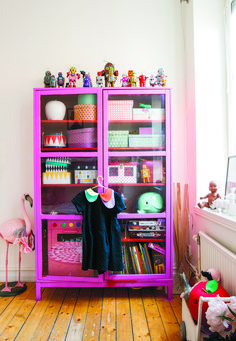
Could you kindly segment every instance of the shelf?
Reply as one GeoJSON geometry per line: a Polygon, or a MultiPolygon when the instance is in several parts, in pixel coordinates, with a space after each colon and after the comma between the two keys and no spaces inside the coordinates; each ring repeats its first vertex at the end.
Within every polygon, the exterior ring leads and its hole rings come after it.
{"type": "Polygon", "coordinates": [[[122,120],[109,120],[108,123],[120,123],[118,124],[123,123],[146,123],[144,124],[149,123],[165,123],[165,120],[148,120],[150,121],[144,120],[124,120],[126,121],[122,120]]]}
{"type": "Polygon", "coordinates": [[[51,147],[53,148],[47,147],[49,148],[41,148],[41,151],[47,152],[48,151],[55,151],[53,152],[62,151],[66,152],[69,151],[97,151],[97,148],[66,148],[68,147],[59,148],[51,147]]]}
{"type": "Polygon", "coordinates": [[[137,243],[138,241],[138,243],[149,242],[165,242],[165,239],[155,238],[121,238],[121,241],[124,242],[133,242],[137,243]]]}
{"type": "Polygon", "coordinates": [[[153,187],[156,186],[154,187],[159,186],[164,186],[167,184],[163,183],[129,183],[131,184],[125,183],[110,183],[109,186],[111,187],[115,186],[113,187],[120,186],[147,186],[153,187]]]}
{"type": "Polygon", "coordinates": [[[97,123],[97,120],[41,120],[41,123],[47,123],[51,124],[58,123],[97,123]]]}
{"type": "Polygon", "coordinates": [[[161,150],[161,151],[165,150],[165,147],[109,147],[108,151],[109,150],[110,151],[119,150],[117,151],[124,150],[128,151],[135,150],[141,150],[143,151],[152,149],[151,150],[157,151],[161,150]]]}
{"type": "Polygon", "coordinates": [[[86,187],[84,186],[91,187],[98,185],[96,184],[90,184],[82,183],[80,184],[42,184],[41,187],[86,187]]]}

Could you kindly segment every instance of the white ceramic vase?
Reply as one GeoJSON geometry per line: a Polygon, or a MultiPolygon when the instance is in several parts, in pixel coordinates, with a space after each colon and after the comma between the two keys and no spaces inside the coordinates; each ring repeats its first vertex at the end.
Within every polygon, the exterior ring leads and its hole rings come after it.
{"type": "Polygon", "coordinates": [[[64,103],[56,100],[54,100],[48,102],[45,107],[45,113],[48,120],[63,120],[65,116],[66,112],[66,107],[64,103]]]}

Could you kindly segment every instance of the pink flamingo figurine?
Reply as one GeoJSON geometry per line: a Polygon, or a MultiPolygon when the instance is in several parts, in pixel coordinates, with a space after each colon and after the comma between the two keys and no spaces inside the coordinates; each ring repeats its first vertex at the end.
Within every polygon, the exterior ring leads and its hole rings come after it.
{"type": "Polygon", "coordinates": [[[5,286],[0,292],[11,292],[13,288],[8,286],[8,256],[9,244],[19,244],[19,272],[18,281],[15,287],[25,287],[26,290],[26,285],[20,282],[20,274],[21,256],[21,252],[25,253],[29,253],[33,251],[31,247],[32,239],[34,235],[31,229],[31,223],[26,211],[24,203],[26,199],[30,204],[32,208],[33,204],[33,200],[29,194],[24,194],[21,198],[21,206],[22,214],[24,219],[16,218],[18,219],[10,219],[3,223],[0,227],[0,237],[5,240],[7,245],[6,254],[6,281],[5,286]]]}

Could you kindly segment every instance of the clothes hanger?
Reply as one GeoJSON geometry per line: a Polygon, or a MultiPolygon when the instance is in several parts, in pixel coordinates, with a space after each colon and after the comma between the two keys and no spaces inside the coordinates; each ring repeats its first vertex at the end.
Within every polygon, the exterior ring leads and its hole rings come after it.
{"type": "Polygon", "coordinates": [[[110,189],[108,187],[104,186],[100,183],[99,178],[101,178],[102,180],[100,181],[103,181],[103,177],[100,175],[97,177],[97,183],[99,183],[95,186],[91,188],[93,191],[94,188],[101,187],[105,189],[110,189]]]}

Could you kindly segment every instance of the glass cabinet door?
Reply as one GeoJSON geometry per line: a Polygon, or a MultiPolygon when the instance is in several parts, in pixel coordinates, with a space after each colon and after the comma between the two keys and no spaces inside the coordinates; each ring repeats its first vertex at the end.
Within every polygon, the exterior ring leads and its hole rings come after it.
{"type": "Polygon", "coordinates": [[[58,219],[54,219],[42,220],[42,272],[43,276],[60,276],[72,278],[75,277],[98,277],[98,272],[91,270],[86,271],[82,270],[82,220],[66,219],[58,219]]]}
{"type": "Polygon", "coordinates": [[[105,91],[104,100],[104,126],[108,128],[104,132],[104,170],[105,184],[122,195],[127,208],[118,215],[122,234],[122,246],[124,270],[118,274],[110,273],[108,278],[111,279],[117,275],[128,275],[127,279],[133,276],[154,275],[163,276],[167,275],[166,256],[169,251],[170,239],[169,235],[170,223],[169,212],[170,202],[169,197],[170,183],[169,179],[170,173],[169,136],[168,138],[169,123],[166,115],[168,107],[165,93],[161,91],[124,89],[117,92],[113,89],[105,91]]]}
{"type": "Polygon", "coordinates": [[[102,174],[102,128],[101,105],[101,91],[95,88],[87,89],[82,88],[60,89],[47,88],[49,89],[35,89],[35,196],[37,200],[36,210],[37,248],[37,254],[41,255],[37,259],[37,275],[40,280],[48,276],[51,278],[60,276],[65,281],[82,281],[102,281],[102,276],[91,270],[87,271],[82,271],[82,216],[73,205],[72,200],[78,193],[97,184],[97,177],[102,174]]]}
{"type": "Polygon", "coordinates": [[[40,100],[41,134],[41,151],[46,152],[57,152],[80,151],[92,152],[97,151],[98,147],[97,138],[97,94],[91,93],[78,93],[64,94],[60,95],[60,92],[56,91],[55,95],[51,94],[46,96],[41,96],[40,100]]]}

